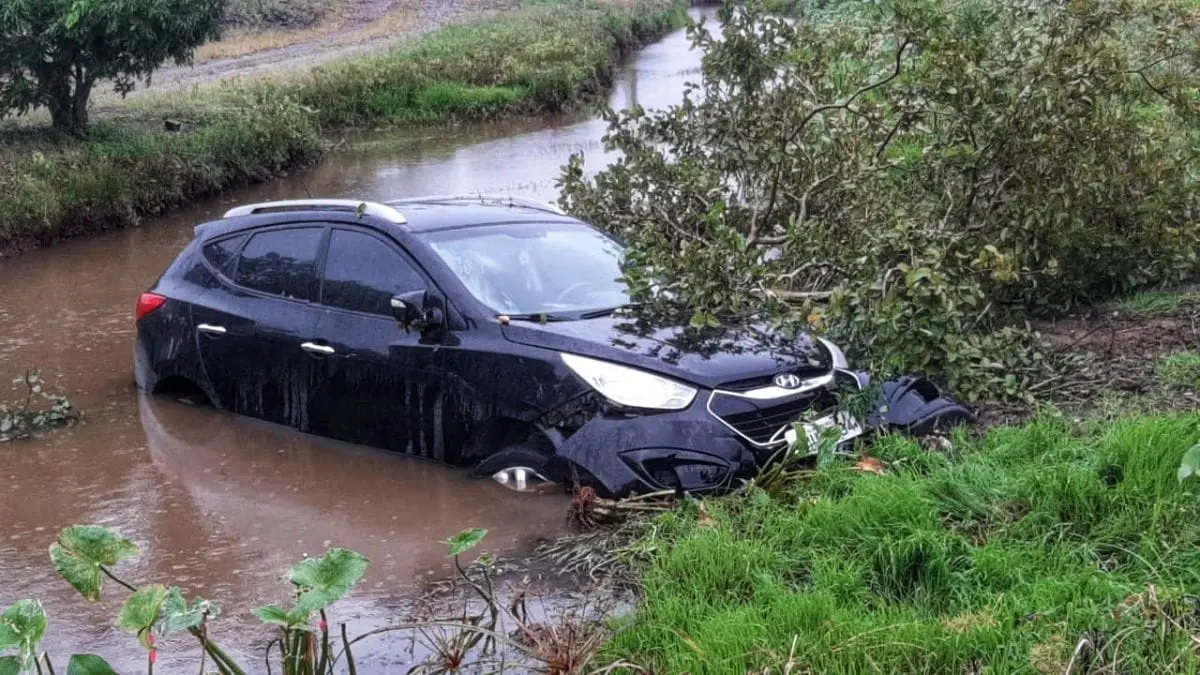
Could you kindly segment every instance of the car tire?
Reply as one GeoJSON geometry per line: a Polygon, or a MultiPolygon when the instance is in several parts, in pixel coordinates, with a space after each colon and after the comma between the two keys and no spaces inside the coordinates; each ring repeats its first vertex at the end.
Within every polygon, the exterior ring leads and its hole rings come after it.
{"type": "Polygon", "coordinates": [[[472,473],[478,477],[491,477],[500,471],[511,468],[522,467],[529,469],[542,476],[552,456],[530,445],[522,443],[507,447],[481,460],[475,467],[472,473]]]}

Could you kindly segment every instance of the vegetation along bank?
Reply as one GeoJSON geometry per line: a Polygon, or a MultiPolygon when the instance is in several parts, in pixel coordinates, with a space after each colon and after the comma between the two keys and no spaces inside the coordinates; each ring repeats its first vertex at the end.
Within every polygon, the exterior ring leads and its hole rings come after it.
{"type": "Polygon", "coordinates": [[[488,19],[448,26],[406,42],[383,55],[347,59],[268,81],[202,88],[198,93],[143,96],[106,110],[70,133],[18,123],[0,132],[0,257],[63,238],[132,225],[140,218],[240,184],[262,181],[321,157],[331,135],[351,127],[493,119],[503,115],[555,113],[595,97],[609,86],[614,65],[622,54],[664,34],[682,21],[682,5],[666,0],[608,3],[597,0],[528,0],[515,9],[488,19]],[[174,132],[165,128],[163,120],[179,121],[174,132]]]}

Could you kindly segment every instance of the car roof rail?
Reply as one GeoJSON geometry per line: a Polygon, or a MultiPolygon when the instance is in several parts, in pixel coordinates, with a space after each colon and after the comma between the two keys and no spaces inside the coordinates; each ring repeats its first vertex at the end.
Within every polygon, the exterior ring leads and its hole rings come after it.
{"type": "Polygon", "coordinates": [[[296,210],[328,210],[347,211],[382,218],[397,224],[405,224],[407,221],[403,214],[390,205],[369,201],[342,199],[299,199],[293,200],[275,201],[244,205],[231,209],[224,214],[224,218],[240,217],[262,213],[296,210]]]}
{"type": "Polygon", "coordinates": [[[446,195],[431,195],[393,200],[389,200],[386,204],[393,205],[411,203],[477,202],[528,208],[561,215],[568,215],[564,210],[549,202],[525,196],[486,194],[469,195],[471,194],[455,195],[450,194],[446,195]]]}

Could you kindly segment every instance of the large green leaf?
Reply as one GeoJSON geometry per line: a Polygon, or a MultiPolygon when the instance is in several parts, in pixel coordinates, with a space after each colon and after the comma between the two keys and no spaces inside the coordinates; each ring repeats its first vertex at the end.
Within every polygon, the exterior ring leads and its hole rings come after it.
{"type": "Polygon", "coordinates": [[[307,617],[293,612],[289,612],[277,606],[272,605],[259,608],[254,611],[255,616],[265,623],[279,626],[290,630],[303,627],[307,617]]]}
{"type": "Polygon", "coordinates": [[[123,606],[117,621],[118,627],[137,636],[142,645],[148,649],[152,648],[149,639],[151,631],[158,620],[164,603],[168,594],[167,588],[162,585],[151,585],[139,589],[128,598],[123,606]]]}
{"type": "Polygon", "coordinates": [[[60,531],[57,542],[50,546],[49,554],[56,571],[88,600],[95,601],[99,599],[102,586],[101,566],[111,566],[138,553],[137,546],[104,527],[75,525],[60,531]]]}
{"type": "Polygon", "coordinates": [[[107,661],[98,656],[90,654],[77,654],[72,656],[69,662],[68,667],[67,675],[117,675],[116,671],[110,665],[107,661]]]}
{"type": "Polygon", "coordinates": [[[462,554],[478,545],[486,536],[488,532],[486,529],[478,528],[471,528],[462,531],[444,542],[449,546],[449,556],[454,557],[462,554]]]}
{"type": "Polygon", "coordinates": [[[19,675],[22,671],[22,664],[21,659],[16,656],[5,656],[0,658],[0,675],[19,675]]]}
{"type": "Polygon", "coordinates": [[[47,627],[47,616],[39,600],[24,599],[16,602],[0,615],[0,650],[16,649],[20,652],[16,657],[19,666],[26,670],[32,669],[38,653],[38,648],[47,627]]]}
{"type": "Polygon", "coordinates": [[[307,559],[295,565],[288,574],[288,579],[302,591],[292,614],[308,616],[324,608],[341,599],[364,575],[369,563],[368,559],[360,553],[342,548],[333,548],[326,551],[325,555],[319,558],[307,559]]]}
{"type": "Polygon", "coordinates": [[[1200,442],[1190,448],[1183,457],[1179,468],[1177,472],[1177,478],[1181,482],[1191,476],[1200,475],[1200,442]]]}
{"type": "Polygon", "coordinates": [[[160,611],[160,625],[164,635],[185,630],[199,626],[203,621],[206,614],[211,617],[219,615],[219,607],[201,598],[196,599],[190,608],[179,587],[171,587],[168,591],[160,611]]]}

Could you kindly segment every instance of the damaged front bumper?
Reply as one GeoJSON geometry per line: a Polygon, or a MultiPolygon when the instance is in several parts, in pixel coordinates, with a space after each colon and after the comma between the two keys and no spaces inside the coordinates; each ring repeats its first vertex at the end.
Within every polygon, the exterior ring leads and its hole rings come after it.
{"type": "MultiPolygon", "coordinates": [[[[833,447],[842,451],[851,449],[857,440],[885,430],[921,436],[954,424],[974,422],[974,416],[966,408],[944,395],[935,385],[921,378],[907,377],[883,383],[864,424],[839,409],[834,386],[769,397],[747,392],[717,390],[702,392],[687,410],[665,413],[623,411],[602,405],[590,415],[575,416],[582,424],[567,436],[556,429],[549,434],[556,447],[555,455],[539,470],[540,478],[559,483],[590,486],[606,497],[620,498],[631,494],[665,490],[700,493],[724,491],[751,477],[787,449],[815,454],[828,434],[836,434],[833,447]]],[[[868,375],[843,371],[838,374],[839,384],[861,389],[869,386],[868,375]]]]}

